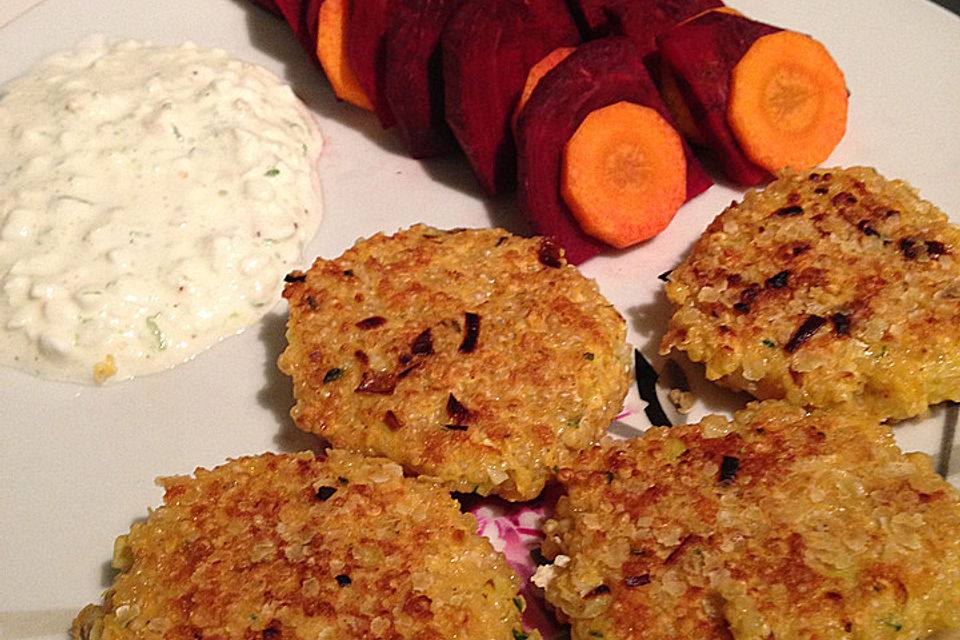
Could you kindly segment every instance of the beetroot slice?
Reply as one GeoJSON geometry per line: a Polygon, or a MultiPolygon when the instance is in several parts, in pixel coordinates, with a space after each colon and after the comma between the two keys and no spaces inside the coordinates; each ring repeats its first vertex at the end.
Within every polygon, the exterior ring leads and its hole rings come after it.
{"type": "Polygon", "coordinates": [[[611,35],[612,31],[608,13],[605,10],[611,0],[570,0],[570,9],[583,38],[587,40],[601,38],[611,35]]]}
{"type": "MultiPolygon", "coordinates": [[[[657,50],[657,36],[679,23],[704,11],[725,6],[720,0],[632,0],[628,2],[620,0],[618,8],[609,10],[616,21],[614,33],[631,38],[641,50],[642,56],[648,56],[657,50]]],[[[652,72],[650,64],[648,59],[648,71],[652,72]]]]}
{"type": "Polygon", "coordinates": [[[389,128],[396,122],[385,96],[383,82],[385,75],[386,51],[385,43],[388,26],[388,17],[395,9],[396,0],[349,0],[348,5],[347,51],[350,63],[361,87],[371,102],[383,128],[389,128]]]}
{"type": "MultiPolygon", "coordinates": [[[[633,42],[626,37],[613,36],[585,43],[541,78],[516,122],[519,174],[518,195],[520,207],[529,218],[537,233],[551,237],[564,248],[569,262],[577,264],[608,249],[608,245],[584,233],[561,197],[559,183],[563,149],[584,118],[592,111],[620,101],[634,102],[654,109],[668,121],[672,122],[633,42]]],[[[687,165],[687,199],[694,197],[713,184],[684,142],[687,165]]]]}
{"type": "Polygon", "coordinates": [[[439,154],[451,148],[453,138],[444,118],[443,103],[444,98],[440,42],[442,27],[452,13],[464,0],[399,0],[388,17],[389,25],[385,38],[385,56],[383,85],[384,95],[412,157],[421,158],[439,154]]]}
{"type": "Polygon", "coordinates": [[[580,42],[579,32],[566,0],[527,0],[523,3],[534,12],[535,27],[549,34],[565,40],[565,44],[558,46],[571,46],[580,42]]]}
{"type": "Polygon", "coordinates": [[[576,45],[580,36],[562,0],[534,0],[528,5],[519,0],[473,0],[460,6],[447,21],[441,36],[445,117],[453,133],[468,159],[482,187],[488,192],[494,194],[509,190],[516,182],[516,153],[510,125],[511,114],[522,90],[529,68],[556,47],[576,45]]]}
{"type": "Polygon", "coordinates": [[[741,185],[754,185],[767,178],[769,174],[747,158],[737,143],[726,117],[732,71],[754,41],[763,36],[780,31],[777,27],[722,12],[711,12],[689,22],[673,27],[658,38],[662,60],[673,73],[689,109],[709,148],[728,177],[741,185]]]}
{"type": "MultiPolygon", "coordinates": [[[[285,20],[293,30],[302,47],[309,53],[312,59],[316,59],[316,38],[311,36],[307,27],[307,17],[309,14],[309,8],[310,0],[275,0],[275,3],[285,20]]],[[[316,16],[313,21],[316,22],[316,16]]]]}
{"type": "Polygon", "coordinates": [[[644,50],[644,56],[657,48],[653,38],[665,29],[709,9],[725,6],[721,0],[571,0],[571,8],[585,39],[593,39],[610,35],[625,35],[636,40],[644,50]]]}

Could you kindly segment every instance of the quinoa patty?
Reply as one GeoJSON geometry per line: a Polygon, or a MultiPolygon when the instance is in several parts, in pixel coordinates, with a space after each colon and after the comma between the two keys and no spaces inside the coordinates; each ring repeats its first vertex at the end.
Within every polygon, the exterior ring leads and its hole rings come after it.
{"type": "Polygon", "coordinates": [[[296,404],[291,413],[300,429],[318,434],[337,447],[391,458],[412,472],[441,478],[453,490],[522,500],[537,497],[564,454],[578,451],[600,439],[620,409],[629,383],[630,357],[624,320],[598,292],[596,284],[567,264],[560,249],[546,239],[517,237],[498,229],[442,231],[419,225],[389,237],[381,234],[362,240],[336,260],[318,259],[309,271],[290,274],[284,296],[289,300],[288,347],[279,360],[279,367],[293,378],[296,404]]]}
{"type": "Polygon", "coordinates": [[[72,631],[77,640],[234,638],[247,640],[388,639],[446,640],[456,638],[512,640],[522,631],[517,577],[489,542],[476,534],[477,524],[438,484],[403,477],[400,466],[385,459],[365,458],[332,449],[324,459],[308,454],[263,455],[234,460],[212,470],[197,469],[194,477],[171,477],[160,480],[166,491],[163,505],[115,542],[113,566],[121,570],[100,606],[87,606],[75,620],[72,631]]]}
{"type": "Polygon", "coordinates": [[[685,351],[693,361],[705,363],[707,377],[760,398],[782,398],[799,405],[828,406],[854,400],[884,418],[902,419],[925,413],[929,404],[960,399],[960,232],[936,207],[921,199],[904,181],[887,181],[867,167],[782,173],[766,190],[748,192],[741,203],[733,203],[710,224],[689,255],[670,275],[666,295],[677,306],[660,349],[665,356],[673,348],[685,351]]]}
{"type": "Polygon", "coordinates": [[[568,494],[558,502],[556,519],[545,524],[544,554],[555,561],[538,572],[535,582],[547,581],[546,598],[572,620],[574,640],[672,639],[765,640],[769,638],[870,640],[927,638],[931,633],[960,629],[960,493],[933,472],[924,454],[902,455],[888,428],[862,413],[836,408],[807,411],[777,400],[750,404],[730,422],[720,416],[708,416],[700,424],[650,429],[644,436],[591,449],[558,475],[568,494]]]}

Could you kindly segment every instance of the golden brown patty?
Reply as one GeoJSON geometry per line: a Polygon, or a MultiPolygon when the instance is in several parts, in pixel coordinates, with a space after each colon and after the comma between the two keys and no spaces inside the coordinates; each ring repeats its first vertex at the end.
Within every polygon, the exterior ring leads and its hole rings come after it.
{"type": "Polygon", "coordinates": [[[87,606],[74,623],[73,637],[93,640],[129,638],[180,640],[203,638],[259,640],[304,639],[389,639],[446,640],[457,638],[512,640],[521,629],[517,577],[488,541],[476,535],[476,520],[461,512],[449,493],[435,483],[402,477],[401,467],[384,459],[368,459],[332,449],[325,460],[309,454],[260,456],[238,459],[209,471],[198,468],[195,477],[173,477],[160,480],[166,491],[163,505],[117,540],[113,567],[121,569],[101,606],[87,606]]]}
{"type": "Polygon", "coordinates": [[[572,619],[574,640],[667,639],[917,639],[939,630],[960,629],[960,493],[933,472],[925,455],[901,455],[888,428],[860,415],[833,408],[808,413],[778,400],[751,404],[730,422],[714,415],[697,424],[649,430],[643,437],[593,448],[558,475],[569,496],[560,499],[555,520],[547,522],[544,552],[556,561],[543,572],[556,571],[545,596],[572,619]]]}
{"type": "Polygon", "coordinates": [[[786,173],[764,190],[748,192],[742,203],[731,205],[712,222],[684,262],[670,274],[667,295],[677,307],[660,349],[665,356],[673,347],[686,352],[693,361],[705,363],[707,377],[762,398],[782,398],[799,405],[828,406],[853,400],[884,417],[900,419],[924,413],[929,404],[960,399],[960,231],[935,207],[922,199],[903,181],[886,181],[870,168],[858,168],[786,173]]]}
{"type": "Polygon", "coordinates": [[[390,457],[414,472],[439,477],[455,490],[498,494],[511,500],[537,497],[564,453],[579,450],[598,440],[619,411],[629,383],[630,362],[623,318],[597,291],[597,286],[564,261],[561,251],[547,240],[519,238],[501,230],[440,231],[420,225],[392,236],[379,235],[361,241],[337,260],[317,260],[308,272],[290,274],[284,296],[289,299],[288,347],[279,360],[280,369],[292,376],[297,404],[291,413],[300,429],[320,434],[335,446],[390,457]]]}

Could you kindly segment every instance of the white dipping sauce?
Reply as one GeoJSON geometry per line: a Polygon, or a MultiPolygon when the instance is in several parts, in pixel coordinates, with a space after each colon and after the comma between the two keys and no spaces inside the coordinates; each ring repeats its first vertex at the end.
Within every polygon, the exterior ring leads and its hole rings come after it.
{"type": "Polygon", "coordinates": [[[310,113],[287,86],[265,69],[231,59],[223,50],[206,50],[191,44],[162,48],[132,41],[109,46],[99,37],[42,62],[0,90],[0,362],[48,378],[92,383],[97,363],[100,380],[116,369],[110,381],[158,371],[183,362],[214,343],[253,324],[280,300],[283,276],[299,263],[304,243],[314,235],[321,216],[321,193],[314,165],[323,143],[310,113]]]}

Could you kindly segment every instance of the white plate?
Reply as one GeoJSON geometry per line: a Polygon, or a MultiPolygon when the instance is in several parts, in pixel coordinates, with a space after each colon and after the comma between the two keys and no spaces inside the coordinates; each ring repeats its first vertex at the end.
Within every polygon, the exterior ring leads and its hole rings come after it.
{"type": "MultiPolygon", "coordinates": [[[[284,306],[279,303],[275,312],[258,325],[169,372],[102,388],[46,382],[6,369],[0,375],[0,638],[64,638],[69,621],[84,604],[97,600],[111,578],[108,566],[114,538],[162,500],[153,478],[218,464],[231,456],[310,447],[313,439],[299,433],[286,415],[292,401],[289,383],[273,364],[283,345],[284,306]]],[[[243,0],[46,0],[0,29],[0,80],[15,76],[40,58],[95,32],[171,44],[189,40],[226,49],[240,58],[259,63],[285,77],[317,114],[328,143],[321,161],[327,213],[318,238],[309,246],[304,267],[316,256],[335,257],[360,237],[422,221],[441,227],[498,225],[524,233],[511,197],[489,200],[479,190],[464,159],[455,155],[423,163],[406,158],[399,136],[381,130],[371,115],[335,101],[323,80],[283,23],[243,0]]],[[[762,0],[739,0],[730,4],[752,17],[812,34],[827,46],[845,73],[852,93],[848,133],[827,164],[876,166],[885,176],[906,179],[960,222],[960,19],[923,0],[800,0],[773,3],[762,0]]],[[[628,320],[631,342],[652,357],[668,313],[656,275],[674,266],[706,224],[741,191],[719,184],[685,207],[667,231],[639,248],[589,261],[582,267],[628,320]]],[[[929,419],[897,428],[903,447],[939,455],[946,409],[940,407],[929,419]]],[[[693,380],[705,399],[692,419],[711,409],[728,410],[744,400],[693,380]]],[[[633,390],[620,432],[644,424],[642,404],[633,390]]]]}

